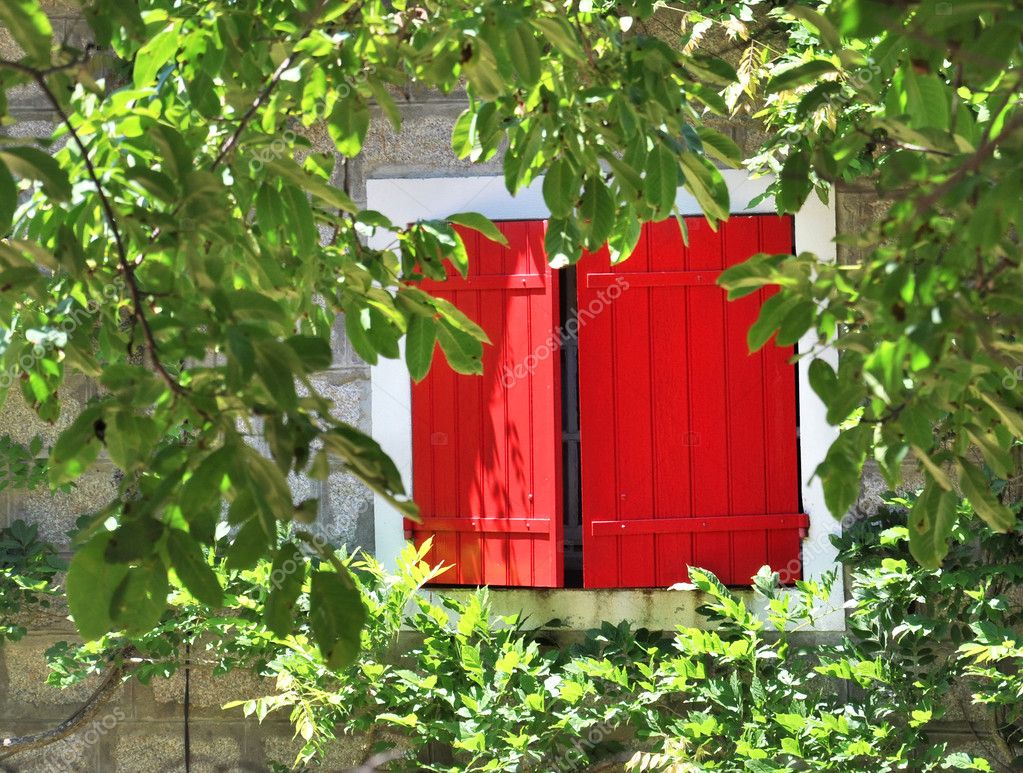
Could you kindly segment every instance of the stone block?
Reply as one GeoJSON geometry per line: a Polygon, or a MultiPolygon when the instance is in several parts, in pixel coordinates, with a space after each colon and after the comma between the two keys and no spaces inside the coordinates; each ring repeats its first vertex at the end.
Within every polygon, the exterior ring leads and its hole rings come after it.
{"type": "MultiPolygon", "coordinates": [[[[0,683],[4,688],[0,693],[0,721],[9,722],[31,720],[63,720],[91,696],[101,680],[102,676],[93,676],[65,689],[46,685],[49,670],[44,653],[57,642],[71,638],[54,635],[29,635],[17,642],[4,644],[0,649],[0,683]]],[[[120,706],[126,698],[123,687],[110,707],[120,706]]]]}
{"type": "Polygon", "coordinates": [[[355,351],[345,331],[345,320],[343,314],[339,314],[332,329],[331,342],[335,367],[342,368],[361,368],[368,371],[368,365],[355,351]]]}
{"type": "MultiPolygon", "coordinates": [[[[60,740],[35,749],[19,753],[0,762],[0,770],[15,770],[21,773],[85,773],[97,770],[99,740],[115,726],[102,717],[86,726],[78,732],[60,740]]],[[[29,735],[50,730],[53,725],[26,723],[11,727],[0,727],[0,737],[29,735]]]]}
{"type": "Polygon", "coordinates": [[[318,393],[333,403],[332,415],[337,419],[367,432],[369,425],[369,383],[363,370],[343,370],[339,369],[318,374],[311,378],[311,382],[318,393]]]}
{"type": "MultiPolygon", "coordinates": [[[[273,681],[261,678],[248,669],[239,669],[223,674],[214,674],[211,667],[192,667],[189,676],[190,715],[199,718],[208,718],[224,721],[244,719],[240,709],[232,709],[225,713],[223,706],[227,703],[239,700],[247,700],[272,694],[275,690],[273,681]]],[[[168,679],[154,678],[148,686],[140,684],[135,685],[134,704],[136,717],[168,719],[182,716],[185,681],[184,671],[180,669],[168,679]]],[[[192,650],[196,659],[203,659],[202,651],[192,650]]]]}
{"type": "Polygon", "coordinates": [[[460,104],[410,105],[402,109],[403,123],[401,133],[396,133],[387,121],[378,118],[371,123],[362,152],[366,175],[372,177],[426,176],[493,174],[500,173],[499,156],[484,164],[476,164],[457,158],[451,148],[451,134],[455,121],[463,108],[460,104]]]}
{"type": "MultiPolygon", "coordinates": [[[[329,745],[321,763],[312,769],[326,773],[346,773],[364,763],[371,755],[369,744],[364,737],[344,733],[339,730],[336,740],[329,745]]],[[[294,738],[294,732],[284,731],[265,724],[255,729],[259,732],[254,732],[253,745],[261,751],[268,767],[270,763],[292,766],[303,745],[302,738],[294,738]]],[[[255,750],[249,753],[254,754],[255,750]]]]}
{"type": "Polygon", "coordinates": [[[58,549],[67,550],[70,546],[68,532],[75,527],[77,519],[82,515],[96,511],[112,500],[117,495],[116,469],[107,463],[100,462],[88,471],[70,490],[53,492],[44,487],[33,491],[12,493],[8,516],[12,520],[19,518],[39,525],[40,538],[56,545],[58,549]]]}
{"type": "MultiPolygon", "coordinates": [[[[109,773],[182,773],[185,769],[185,752],[183,727],[181,722],[133,722],[101,744],[99,770],[109,773]]],[[[247,773],[267,770],[260,763],[245,758],[244,726],[232,723],[220,724],[193,722],[190,728],[190,770],[194,773],[247,773]]]]}
{"type": "Polygon", "coordinates": [[[337,471],[331,474],[322,489],[319,516],[316,523],[311,526],[311,531],[335,545],[345,545],[351,550],[357,547],[372,550],[374,543],[372,492],[360,481],[348,473],[337,471]]]}
{"type": "Polygon", "coordinates": [[[41,420],[26,402],[20,389],[16,386],[11,388],[0,412],[0,434],[10,435],[13,440],[19,443],[26,444],[38,434],[46,445],[52,445],[63,430],[70,426],[94,393],[94,388],[86,379],[71,377],[62,387],[59,393],[62,405],[60,417],[52,424],[41,420]]]}
{"type": "Polygon", "coordinates": [[[4,28],[0,28],[0,58],[8,60],[16,61],[24,56],[24,50],[17,44],[9,31],[4,28]]]}
{"type": "MultiPolygon", "coordinates": [[[[868,461],[864,466],[861,482],[861,491],[854,509],[858,515],[873,514],[883,505],[883,494],[890,489],[874,461],[868,461]]],[[[899,488],[899,492],[911,492],[923,486],[923,477],[921,471],[914,465],[903,465],[902,474],[903,482],[899,488]]]]}

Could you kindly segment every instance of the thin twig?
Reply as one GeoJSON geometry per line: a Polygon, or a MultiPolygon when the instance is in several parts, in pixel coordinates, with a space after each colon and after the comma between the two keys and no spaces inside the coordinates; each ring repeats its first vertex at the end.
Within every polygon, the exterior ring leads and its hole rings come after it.
{"type": "Polygon", "coordinates": [[[1001,133],[996,137],[986,140],[970,158],[956,169],[945,181],[934,189],[927,195],[917,201],[918,212],[924,213],[929,210],[967,175],[978,170],[989,157],[994,154],[1000,143],[1023,125],[1023,113],[1019,113],[1006,123],[1001,133]]]}
{"type": "Polygon", "coordinates": [[[224,144],[211,165],[211,170],[215,170],[234,150],[241,136],[260,108],[270,96],[278,85],[284,73],[293,66],[301,56],[301,52],[296,51],[297,44],[310,35],[315,28],[315,24],[323,5],[322,0],[311,13],[310,20],[300,36],[296,40],[291,52],[280,64],[272,74],[269,80],[240,119],[238,125],[224,144]]]}

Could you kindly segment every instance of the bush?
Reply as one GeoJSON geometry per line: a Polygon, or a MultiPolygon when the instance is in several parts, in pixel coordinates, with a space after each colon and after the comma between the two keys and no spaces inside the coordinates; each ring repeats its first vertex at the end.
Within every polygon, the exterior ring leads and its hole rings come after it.
{"type": "MultiPolygon", "coordinates": [[[[907,499],[893,499],[884,512],[851,528],[840,542],[841,556],[850,571],[852,599],[846,604],[849,630],[828,643],[805,635],[817,616],[827,611],[834,576],[781,589],[777,575],[765,568],[755,577],[753,606],[702,569],[690,572],[694,588],[703,594],[706,627],[680,627],[672,637],[606,624],[572,647],[558,648],[516,617],[495,617],[486,589],[450,596],[421,590],[440,571],[423,563],[426,549],[407,548],[393,577],[369,556],[341,557],[354,577],[368,612],[360,659],[349,669],[337,671],[325,666],[305,626],[288,637],[275,637],[256,612],[278,581],[270,564],[230,575],[227,609],[212,613],[181,590],[174,598],[175,614],[143,637],[112,636],[84,646],[53,649],[54,683],[70,683],[130,652],[144,663],[136,673],[142,680],[170,673],[181,664],[180,647],[189,644],[194,657],[221,671],[244,667],[272,680],[265,696],[231,705],[259,719],[286,710],[304,745],[294,765],[313,765],[342,733],[363,737],[366,757],[387,748],[400,750],[388,769],[439,771],[569,771],[622,756],[637,770],[704,771],[904,771],[1017,769],[1023,639],[1017,633],[1022,608],[1010,593],[1023,572],[1020,535],[954,531],[953,546],[942,570],[921,569],[908,555],[907,499]],[[960,679],[987,712],[993,745],[987,760],[951,751],[927,738],[928,724],[941,718],[960,679]],[[427,760],[426,747],[448,749],[444,760],[427,760]]],[[[309,576],[296,604],[307,613],[309,576]]]]}

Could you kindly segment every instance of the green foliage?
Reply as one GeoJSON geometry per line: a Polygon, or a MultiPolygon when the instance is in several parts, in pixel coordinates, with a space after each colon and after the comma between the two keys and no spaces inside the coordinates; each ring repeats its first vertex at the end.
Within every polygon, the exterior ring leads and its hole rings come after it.
{"type": "MultiPolygon", "coordinates": [[[[677,10],[682,38],[675,49],[648,31],[654,3],[465,2],[136,0],[89,0],[83,8],[107,66],[104,79],[81,52],[57,41],[38,0],[15,0],[0,15],[25,56],[0,62],[0,121],[9,121],[6,91],[29,83],[41,90],[61,118],[54,135],[0,143],[0,310],[0,368],[43,420],[55,422],[63,411],[62,388],[72,374],[98,379],[103,391],[61,432],[49,461],[51,483],[72,484],[104,452],[123,473],[118,498],[91,518],[77,541],[68,589],[83,635],[144,629],[160,617],[159,598],[175,577],[211,604],[220,596],[197,555],[227,523],[234,538],[226,566],[237,572],[277,558],[276,527],[314,517],[316,502],[294,503],[288,475],[323,478],[334,459],[410,516],[416,513],[396,469],[374,441],[338,419],[317,375],[329,367],[337,313],[356,352],[369,363],[398,356],[404,335],[410,373],[423,378],[438,346],[456,372],[479,374],[487,337],[473,321],[415,284],[469,268],[457,224],[494,236],[494,227],[473,212],[407,225],[359,208],[341,182],[367,137],[372,103],[400,131],[393,88],[467,89],[467,105],[451,133],[454,153],[475,162],[501,157],[506,186],[513,194],[540,177],[550,212],[545,245],[553,265],[567,265],[607,242],[617,262],[637,244],[640,222],[671,216],[680,184],[694,196],[713,226],[732,209],[721,174],[709,157],[736,164],[739,150],[706,119],[751,111],[768,126],[767,140],[746,165],[776,175],[771,192],[780,211],[795,212],[814,190],[826,198],[832,183],[876,190],[891,202],[876,224],[839,237],[852,261],[839,267],[813,254],[760,256],[721,278],[734,296],[777,285],[748,338],[753,349],[772,339],[787,346],[812,332],[823,346],[840,331],[841,365],[814,364],[812,384],[841,433],[818,472],[831,510],[841,516],[854,499],[864,462],[873,457],[893,487],[907,459],[920,463],[929,483],[914,515],[913,555],[932,568],[946,552],[951,493],[958,483],[987,527],[1008,531],[1016,521],[1016,505],[991,491],[974,449],[999,477],[1017,470],[1011,449],[1023,437],[1019,239],[1021,208],[1020,13],[1014,1],[971,4],[850,0],[776,8],[760,2],[709,2],[677,10]],[[742,48],[734,67],[704,44],[716,26],[742,48]],[[312,148],[313,127],[326,127],[332,152],[312,148]],[[390,234],[393,248],[369,248],[366,236],[390,234]],[[272,459],[253,452],[248,435],[262,435],[272,459]]],[[[316,643],[337,662],[350,658],[362,616],[343,566],[316,582],[316,643]]],[[[289,632],[286,598],[271,611],[278,634],[289,632]]]]}
{"type": "MultiPolygon", "coordinates": [[[[104,452],[123,473],[118,498],[88,519],[77,539],[67,587],[75,620],[87,638],[122,629],[141,632],[160,618],[160,596],[178,579],[198,598],[214,606],[222,593],[197,555],[227,523],[234,538],[226,565],[237,572],[280,557],[274,539],[277,526],[315,517],[316,501],[294,504],[288,475],[322,478],[338,462],[411,517],[416,511],[393,464],[374,441],[338,419],[317,375],[330,366],[337,314],[354,349],[367,363],[398,356],[402,336],[412,375],[423,378],[438,346],[456,372],[479,374],[486,334],[454,306],[419,289],[417,280],[467,272],[467,254],[456,224],[501,240],[494,225],[476,213],[452,213],[448,219],[396,224],[355,204],[341,180],[366,139],[373,104],[400,131],[394,88],[426,88],[448,93],[466,84],[469,105],[453,130],[456,154],[484,162],[504,147],[505,182],[513,193],[550,170],[543,192],[555,217],[546,230],[552,258],[567,263],[610,240],[618,257],[630,253],[642,221],[671,215],[677,186],[686,185],[716,221],[728,216],[727,190],[703,146],[735,162],[738,156],[726,137],[699,123],[704,112],[722,109],[714,88],[735,74],[712,55],[677,52],[633,23],[652,13],[652,1],[621,12],[585,3],[569,8],[543,0],[520,3],[343,1],[89,0],[82,7],[102,54],[96,58],[57,41],[38,0],[3,4],[2,20],[26,56],[0,62],[0,121],[9,122],[5,91],[31,83],[50,101],[60,120],[54,135],[0,143],[0,251],[0,385],[16,385],[40,418],[53,423],[65,409],[63,387],[72,374],[97,380],[103,388],[56,440],[48,468],[53,485],[73,484],[104,452]],[[323,127],[333,143],[330,153],[313,147],[308,136],[323,127]],[[393,248],[369,248],[366,236],[390,233],[393,248]],[[251,450],[249,435],[262,435],[272,459],[251,450]]],[[[314,639],[335,664],[351,659],[363,616],[343,566],[314,580],[314,639]]],[[[276,598],[270,615],[280,637],[292,630],[287,599],[276,598]]]]}
{"type": "Polygon", "coordinates": [[[19,519],[6,528],[0,529],[0,646],[6,640],[17,640],[27,632],[24,626],[25,616],[50,606],[48,597],[57,593],[53,581],[54,576],[66,567],[52,546],[38,539],[38,526],[27,524],[19,519]]]}
{"type": "Polygon", "coordinates": [[[349,668],[335,669],[319,657],[310,628],[311,580],[317,573],[301,561],[285,566],[262,562],[227,581],[224,608],[213,612],[181,589],[172,594],[173,607],[157,627],[138,636],[109,635],[77,647],[62,644],[50,652],[53,684],[70,684],[133,653],[137,677],[145,681],[177,670],[183,645],[191,644],[193,662],[206,663],[217,673],[249,667],[273,685],[267,695],[226,705],[261,720],[284,711],[305,743],[294,765],[315,765],[342,733],[363,737],[365,755],[394,748],[402,752],[390,770],[525,771],[574,770],[625,756],[635,769],[686,771],[867,771],[1014,770],[1022,761],[1023,719],[1019,699],[1023,686],[1023,605],[1014,593],[1023,575],[1023,535],[962,528],[972,515],[969,504],[959,500],[944,567],[923,569],[909,555],[913,498],[898,498],[879,515],[854,524],[838,545],[850,572],[851,601],[846,606],[848,631],[827,637],[806,635],[815,620],[828,613],[834,576],[784,589],[766,568],[756,575],[753,600],[726,588],[709,572],[692,568],[692,592],[700,592],[702,625],[680,627],[672,637],[605,623],[575,644],[559,647],[516,616],[497,617],[487,590],[425,593],[422,585],[444,571],[422,563],[428,547],[406,549],[394,576],[370,558],[337,556],[350,571],[367,614],[358,662],[349,668]],[[978,759],[935,743],[927,732],[964,694],[972,691],[976,721],[1001,741],[978,759]],[[259,611],[284,586],[303,622],[292,634],[277,637],[259,611]]]}
{"type": "Polygon", "coordinates": [[[31,491],[47,482],[47,457],[40,455],[42,448],[42,439],[38,436],[34,437],[27,446],[14,441],[8,434],[0,437],[0,491],[10,488],[31,491]]]}
{"type": "MultiPolygon", "coordinates": [[[[879,202],[873,223],[852,222],[838,240],[846,258],[838,266],[810,253],[779,258],[761,257],[726,272],[721,281],[734,298],[768,284],[781,289],[764,308],[749,342],[756,349],[776,332],[779,343],[790,343],[809,331],[823,344],[833,339],[841,354],[839,373],[817,360],[811,382],[842,434],[818,472],[832,512],[841,517],[850,505],[866,458],[875,459],[892,487],[899,485],[903,462],[917,461],[927,477],[927,488],[915,511],[914,556],[930,568],[938,565],[947,549],[949,498],[957,480],[987,527],[1011,531],[1018,515],[1011,502],[992,495],[979,461],[1003,478],[1019,468],[1009,451],[1023,438],[1023,393],[1019,330],[1023,284],[1019,237],[1023,206],[1019,172],[1023,142],[1021,20],[1018,2],[889,4],[863,0],[844,0],[819,5],[799,4],[763,15],[768,29],[788,36],[785,51],[751,39],[745,90],[729,93],[735,109],[753,111],[769,128],[769,138],[747,165],[779,175],[771,188],[780,211],[795,212],[815,188],[826,199],[830,187],[875,194],[879,202]]],[[[727,6],[708,16],[716,23],[727,24],[735,9],[727,6]]]]}

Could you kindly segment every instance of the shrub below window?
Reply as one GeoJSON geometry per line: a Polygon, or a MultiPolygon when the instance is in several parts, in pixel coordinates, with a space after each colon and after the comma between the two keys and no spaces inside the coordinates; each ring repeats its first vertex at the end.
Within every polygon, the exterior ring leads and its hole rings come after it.
{"type": "MultiPolygon", "coordinates": [[[[66,684],[129,656],[140,680],[166,675],[181,666],[181,645],[219,672],[246,667],[269,679],[266,696],[229,705],[261,720],[276,712],[287,712],[303,745],[294,766],[314,766],[342,733],[360,739],[366,755],[398,748],[387,769],[438,771],[579,771],[619,758],[637,770],[704,771],[905,771],[1018,769],[1022,648],[1020,599],[1011,595],[1023,572],[1023,545],[1018,534],[957,532],[943,570],[921,569],[908,554],[907,500],[893,499],[888,509],[848,531],[839,545],[851,578],[847,633],[826,644],[806,634],[816,617],[827,612],[833,576],[780,589],[777,576],[765,568],[755,578],[756,609],[706,571],[692,569],[692,584],[702,595],[706,628],[680,627],[671,637],[606,623],[573,646],[558,648],[515,617],[495,616],[487,590],[450,597],[420,591],[438,572],[422,562],[427,548],[406,550],[394,576],[368,556],[346,557],[368,610],[362,653],[354,667],[338,672],[325,667],[307,630],[282,639],[273,635],[256,613],[275,581],[270,564],[230,575],[228,607],[213,614],[181,590],[174,598],[176,614],[142,637],[113,636],[79,647],[62,645],[51,651],[54,684],[66,684]],[[985,759],[949,750],[927,738],[932,723],[942,718],[959,681],[968,687],[987,720],[985,759]]],[[[308,577],[297,604],[308,611],[308,577]]]]}

